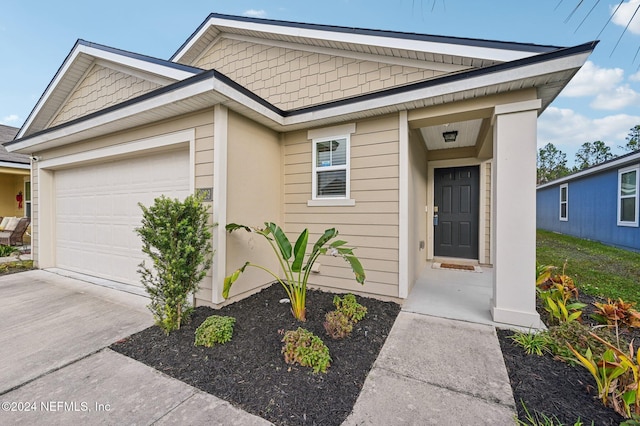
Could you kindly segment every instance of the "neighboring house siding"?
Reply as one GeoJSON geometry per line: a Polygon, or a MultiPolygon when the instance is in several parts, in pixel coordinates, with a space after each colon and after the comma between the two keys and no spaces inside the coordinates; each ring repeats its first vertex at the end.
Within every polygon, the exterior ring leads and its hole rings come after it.
{"type": "Polygon", "coordinates": [[[23,204],[23,208],[19,209],[15,198],[18,192],[24,192],[24,175],[20,174],[14,174],[4,173],[0,167],[0,216],[15,216],[19,217],[24,216],[24,202],[23,204]]]}
{"type": "Polygon", "coordinates": [[[282,109],[294,109],[379,90],[426,79],[442,74],[442,72],[405,66],[391,65],[379,62],[371,62],[349,58],[289,49],[226,39],[222,39],[216,43],[195,62],[194,66],[205,69],[215,69],[282,109]]]}
{"type": "Polygon", "coordinates": [[[116,104],[146,93],[159,87],[161,85],[99,65],[94,65],[68,99],[51,122],[48,127],[52,127],[116,104]]]}
{"type": "Polygon", "coordinates": [[[568,220],[560,221],[560,185],[554,185],[537,190],[537,227],[543,229],[601,242],[607,244],[640,251],[640,227],[617,226],[618,180],[618,168],[568,181],[568,220]]]}
{"type": "Polygon", "coordinates": [[[356,206],[309,207],[306,202],[312,198],[311,140],[307,139],[307,130],[284,134],[284,220],[287,232],[294,235],[306,228],[310,230],[310,242],[314,242],[327,228],[334,227],[340,232],[340,239],[347,240],[349,246],[357,247],[355,253],[361,260],[366,271],[367,279],[364,286],[357,284],[348,263],[337,257],[322,256],[318,261],[321,265],[319,274],[312,274],[309,280],[311,284],[339,291],[357,291],[398,298],[399,172],[399,116],[395,114],[371,120],[356,122],[356,133],[351,135],[351,198],[356,201],[356,206]]]}
{"type": "MultiPolygon", "coordinates": [[[[43,159],[50,159],[72,154],[149,138],[189,129],[195,129],[195,162],[194,166],[195,174],[195,188],[209,188],[213,186],[213,109],[179,117],[152,125],[130,130],[120,134],[84,141],[80,144],[68,145],[64,147],[36,153],[43,159]]],[[[33,204],[32,219],[34,235],[37,239],[37,232],[39,212],[39,203],[36,201],[40,194],[38,178],[38,170],[34,167],[32,175],[32,190],[33,204]]],[[[201,283],[197,298],[211,301],[211,285],[212,279],[211,272],[201,283]]],[[[34,240],[32,249],[34,258],[37,262],[40,248],[38,240],[34,240]]],[[[137,155],[144,156],[144,152],[137,155]]],[[[47,173],[51,171],[40,171],[47,173]]],[[[54,193],[47,196],[54,196],[54,193]]]]}

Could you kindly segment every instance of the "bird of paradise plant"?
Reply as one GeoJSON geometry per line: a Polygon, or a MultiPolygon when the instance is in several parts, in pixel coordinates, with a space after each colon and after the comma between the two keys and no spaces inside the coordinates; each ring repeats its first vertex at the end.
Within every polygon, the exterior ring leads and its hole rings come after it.
{"type": "Polygon", "coordinates": [[[266,221],[264,229],[231,223],[226,226],[226,230],[230,233],[242,229],[262,236],[267,240],[277,257],[285,276],[284,280],[275,273],[267,268],[247,261],[243,266],[224,279],[223,292],[223,297],[228,298],[230,288],[247,267],[251,266],[265,271],[274,277],[283,287],[291,303],[292,316],[301,321],[306,321],[306,292],[308,279],[313,265],[320,255],[329,255],[341,257],[350,264],[358,283],[364,284],[365,278],[365,272],[360,261],[353,253],[353,248],[344,247],[348,242],[341,240],[334,240],[338,235],[338,231],[334,228],[326,229],[313,246],[309,255],[307,257],[307,249],[309,232],[306,228],[298,237],[293,248],[290,241],[282,229],[276,224],[266,221]]]}

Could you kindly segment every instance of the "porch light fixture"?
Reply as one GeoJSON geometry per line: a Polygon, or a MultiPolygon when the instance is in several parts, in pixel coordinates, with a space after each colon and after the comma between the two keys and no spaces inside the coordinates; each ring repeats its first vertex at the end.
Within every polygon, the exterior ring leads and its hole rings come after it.
{"type": "Polygon", "coordinates": [[[442,134],[445,143],[454,142],[455,142],[458,134],[458,131],[446,131],[448,132],[443,132],[442,134]]]}

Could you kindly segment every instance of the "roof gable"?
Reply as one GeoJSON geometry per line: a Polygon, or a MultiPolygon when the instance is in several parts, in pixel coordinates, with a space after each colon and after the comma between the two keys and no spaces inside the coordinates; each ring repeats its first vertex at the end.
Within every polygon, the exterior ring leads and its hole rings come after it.
{"type": "MultiPolygon", "coordinates": [[[[435,70],[417,61],[402,61],[398,64],[391,61],[380,62],[378,56],[364,57],[346,57],[332,52],[318,53],[293,46],[282,47],[236,39],[220,38],[205,51],[194,64],[198,67],[209,70],[215,69],[279,108],[285,110],[295,109],[337,100],[437,77],[446,73],[441,69],[435,70]]],[[[455,71],[467,69],[462,66],[455,66],[455,71]]]]}
{"type": "Polygon", "coordinates": [[[178,50],[170,60],[185,64],[193,64],[217,37],[249,37],[272,42],[292,42],[320,48],[328,48],[400,58],[415,59],[444,64],[462,64],[473,67],[484,67],[495,63],[514,60],[558,49],[560,47],[533,44],[438,36],[431,35],[324,25],[302,23],[216,14],[211,14],[178,50]]]}
{"type": "Polygon", "coordinates": [[[78,87],[96,65],[105,66],[134,76],[139,79],[148,80],[154,84],[163,86],[192,76],[202,71],[195,68],[167,61],[84,41],[78,40],[50,83],[18,133],[18,138],[23,137],[45,129],[51,126],[54,119],[60,115],[61,109],[73,94],[77,91],[78,87]]]}

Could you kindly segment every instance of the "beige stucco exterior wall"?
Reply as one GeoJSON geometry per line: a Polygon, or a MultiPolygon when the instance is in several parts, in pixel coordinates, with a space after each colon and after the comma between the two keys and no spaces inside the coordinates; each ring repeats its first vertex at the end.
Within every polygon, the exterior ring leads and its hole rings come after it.
{"type": "Polygon", "coordinates": [[[27,170],[18,173],[3,173],[0,169],[0,216],[12,216],[21,217],[25,215],[24,204],[22,208],[18,208],[18,204],[15,199],[16,195],[20,192],[24,192],[24,180],[25,174],[28,176],[29,171],[27,170]]]}
{"type": "MultiPolygon", "coordinates": [[[[264,222],[273,222],[282,226],[282,154],[279,134],[235,113],[229,111],[228,118],[227,167],[227,196],[226,213],[227,223],[237,223],[245,225],[263,227],[264,222]]],[[[240,267],[247,261],[266,267],[279,275],[280,271],[279,262],[264,237],[240,230],[226,236],[226,276],[240,267]]],[[[238,299],[273,281],[274,277],[265,272],[255,268],[248,268],[231,289],[229,301],[238,299]]]]}
{"type": "Polygon", "coordinates": [[[426,265],[427,252],[426,248],[427,238],[427,217],[425,209],[427,205],[427,151],[422,139],[413,132],[409,132],[409,170],[408,211],[409,215],[408,234],[409,274],[408,279],[409,293],[416,280],[426,265]]]}
{"type": "Polygon", "coordinates": [[[288,110],[362,94],[431,78],[443,74],[437,71],[329,55],[227,39],[220,39],[192,65],[205,69],[215,69],[282,109],[288,110]]]}
{"type": "Polygon", "coordinates": [[[74,119],[122,102],[143,94],[160,87],[161,85],[99,65],[94,65],[68,98],[48,127],[52,127],[74,119]]]}
{"type": "Polygon", "coordinates": [[[284,135],[284,219],[287,233],[298,234],[305,228],[310,228],[310,241],[314,242],[327,228],[336,227],[340,233],[340,239],[347,241],[349,246],[357,247],[355,252],[365,268],[367,279],[364,287],[357,283],[348,263],[337,257],[323,256],[319,257],[320,272],[310,276],[310,284],[338,291],[350,291],[398,298],[399,178],[399,121],[397,113],[371,120],[356,122],[356,133],[351,135],[351,198],[355,200],[355,206],[320,207],[309,207],[306,202],[312,198],[312,141],[307,138],[307,131],[292,132],[284,135]]]}
{"type": "MultiPolygon", "coordinates": [[[[55,170],[38,170],[39,164],[43,161],[100,148],[112,146],[154,137],[185,130],[194,129],[195,133],[194,166],[195,188],[213,187],[213,109],[196,113],[118,133],[95,139],[50,150],[34,153],[40,157],[40,161],[34,164],[32,175],[32,228],[35,237],[32,246],[32,252],[36,265],[40,267],[40,242],[38,238],[40,230],[40,203],[41,197],[54,198],[52,181],[55,177],[55,170]],[[40,174],[45,177],[47,187],[43,193],[39,180],[40,174]]],[[[202,281],[200,294],[204,297],[211,296],[212,279],[211,274],[202,281]]],[[[44,226],[52,226],[55,222],[50,213],[42,218],[44,226]]],[[[145,155],[142,151],[133,155],[145,155]]],[[[50,246],[45,250],[53,250],[50,246]]]]}

